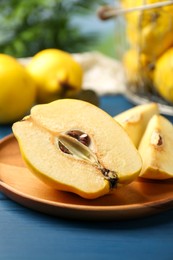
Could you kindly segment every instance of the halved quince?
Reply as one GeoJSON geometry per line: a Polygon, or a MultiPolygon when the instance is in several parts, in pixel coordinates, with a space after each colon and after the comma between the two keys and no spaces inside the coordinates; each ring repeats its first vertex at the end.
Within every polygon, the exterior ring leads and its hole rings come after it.
{"type": "Polygon", "coordinates": [[[151,117],[155,114],[159,114],[159,109],[157,103],[146,103],[148,104],[144,104],[136,106],[132,108],[121,113],[114,117],[115,120],[120,123],[125,130],[126,131],[136,147],[138,147],[140,141],[148,123],[151,117]]]}
{"type": "Polygon", "coordinates": [[[143,160],[143,167],[140,176],[144,178],[153,179],[166,179],[173,178],[173,159],[172,161],[173,155],[173,126],[169,120],[164,117],[160,115],[156,115],[151,118],[148,124],[147,128],[140,143],[139,147],[139,151],[143,160]]]}
{"type": "Polygon", "coordinates": [[[138,176],[142,166],[141,158],[137,150],[124,130],[111,116],[99,108],[87,102],[73,99],[62,99],[47,104],[37,105],[31,109],[31,115],[13,125],[13,131],[18,141],[24,159],[31,171],[49,185],[56,189],[73,192],[85,198],[91,199],[96,198],[108,193],[115,187],[130,183],[138,176]]]}

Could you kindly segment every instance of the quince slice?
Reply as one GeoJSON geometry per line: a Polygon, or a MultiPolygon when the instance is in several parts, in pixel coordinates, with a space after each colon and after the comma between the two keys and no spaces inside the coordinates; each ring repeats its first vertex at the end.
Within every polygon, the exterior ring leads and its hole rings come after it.
{"type": "Polygon", "coordinates": [[[130,183],[138,176],[142,166],[141,158],[137,150],[124,130],[111,116],[99,108],[87,102],[73,99],[61,99],[47,104],[37,105],[32,108],[30,116],[26,117],[21,121],[13,124],[13,131],[18,141],[24,160],[33,173],[46,183],[56,189],[73,192],[87,199],[93,199],[108,193],[115,187],[130,183]]]}
{"type": "Polygon", "coordinates": [[[121,113],[114,117],[115,120],[122,125],[122,126],[128,134],[131,139],[136,147],[138,147],[140,141],[148,123],[151,117],[155,114],[159,114],[159,109],[157,103],[146,103],[148,104],[139,105],[132,108],[121,113]]]}
{"type": "Polygon", "coordinates": [[[154,115],[149,122],[143,137],[140,143],[139,147],[139,151],[143,160],[143,167],[141,172],[140,177],[158,180],[168,179],[173,177],[173,159],[172,161],[173,155],[173,126],[169,120],[164,117],[160,115],[154,115]]]}

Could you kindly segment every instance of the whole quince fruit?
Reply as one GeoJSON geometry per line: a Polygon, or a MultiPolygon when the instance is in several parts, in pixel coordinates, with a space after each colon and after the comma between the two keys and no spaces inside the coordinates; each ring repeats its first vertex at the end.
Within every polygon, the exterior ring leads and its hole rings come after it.
{"type": "Polygon", "coordinates": [[[173,102],[173,48],[171,48],[165,52],[158,60],[156,63],[156,65],[154,75],[154,85],[159,94],[166,100],[172,102],[173,102]]]}
{"type": "Polygon", "coordinates": [[[79,63],[76,62],[72,56],[68,53],[58,49],[46,49],[39,52],[34,56],[26,67],[28,71],[34,79],[37,85],[37,95],[38,103],[47,103],[55,100],[59,98],[63,98],[75,93],[76,93],[80,90],[82,85],[83,71],[79,63]]]}
{"type": "Polygon", "coordinates": [[[4,54],[0,54],[0,123],[3,124],[11,123],[17,120],[22,119],[24,115],[28,112],[35,101],[36,93],[36,88],[35,84],[33,80],[24,67],[14,58],[8,55],[4,54]]]}
{"type": "MultiPolygon", "coordinates": [[[[152,59],[156,59],[158,57],[167,49],[173,44],[173,33],[172,35],[173,27],[173,6],[169,5],[170,6],[166,6],[158,8],[154,8],[149,10],[132,12],[125,15],[126,21],[127,37],[130,45],[136,48],[140,49],[140,51],[146,54],[152,58],[152,59]],[[160,43],[162,44],[157,44],[160,43]]],[[[122,6],[126,8],[140,6],[144,4],[143,0],[135,0],[137,1],[129,0],[122,0],[122,6]]],[[[145,3],[150,4],[157,2],[159,0],[149,0],[145,3]]],[[[159,2],[164,2],[165,0],[159,2]]]]}
{"type": "Polygon", "coordinates": [[[128,84],[135,86],[140,87],[143,82],[147,85],[151,85],[152,80],[153,76],[153,64],[149,59],[149,57],[143,53],[138,52],[137,49],[133,49],[131,48],[126,51],[123,56],[123,63],[127,80],[128,84]]]}

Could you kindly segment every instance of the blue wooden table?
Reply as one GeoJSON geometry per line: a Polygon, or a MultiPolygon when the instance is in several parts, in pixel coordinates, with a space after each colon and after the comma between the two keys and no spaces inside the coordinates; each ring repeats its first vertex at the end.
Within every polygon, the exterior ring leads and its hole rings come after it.
{"type": "MultiPolygon", "coordinates": [[[[9,260],[13,259],[18,260],[34,259],[50,260],[54,259],[63,260],[69,259],[80,260],[100,260],[107,259],[126,260],[130,259],[137,260],[137,259],[144,260],[152,259],[163,260],[173,260],[173,209],[160,214],[141,219],[125,221],[97,222],[67,220],[42,214],[23,207],[12,201],[0,192],[0,260],[9,260]]],[[[133,106],[123,96],[106,96],[101,98],[100,102],[100,106],[112,116],[133,106]]],[[[11,126],[0,126],[0,136],[1,138],[11,132],[11,126]]]]}

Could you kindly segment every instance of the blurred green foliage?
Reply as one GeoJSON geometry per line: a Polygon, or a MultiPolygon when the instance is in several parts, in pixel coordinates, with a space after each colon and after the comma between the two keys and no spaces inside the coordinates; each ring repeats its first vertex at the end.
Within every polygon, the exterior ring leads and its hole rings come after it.
{"type": "Polygon", "coordinates": [[[81,26],[72,23],[73,17],[80,14],[85,19],[90,12],[96,12],[99,5],[104,4],[104,1],[98,0],[49,0],[0,0],[0,52],[12,55],[16,57],[22,57],[31,56],[42,49],[49,48],[58,48],[70,52],[78,52],[85,51],[86,46],[90,46],[97,41],[97,34],[85,33],[81,31],[81,26]]]}

